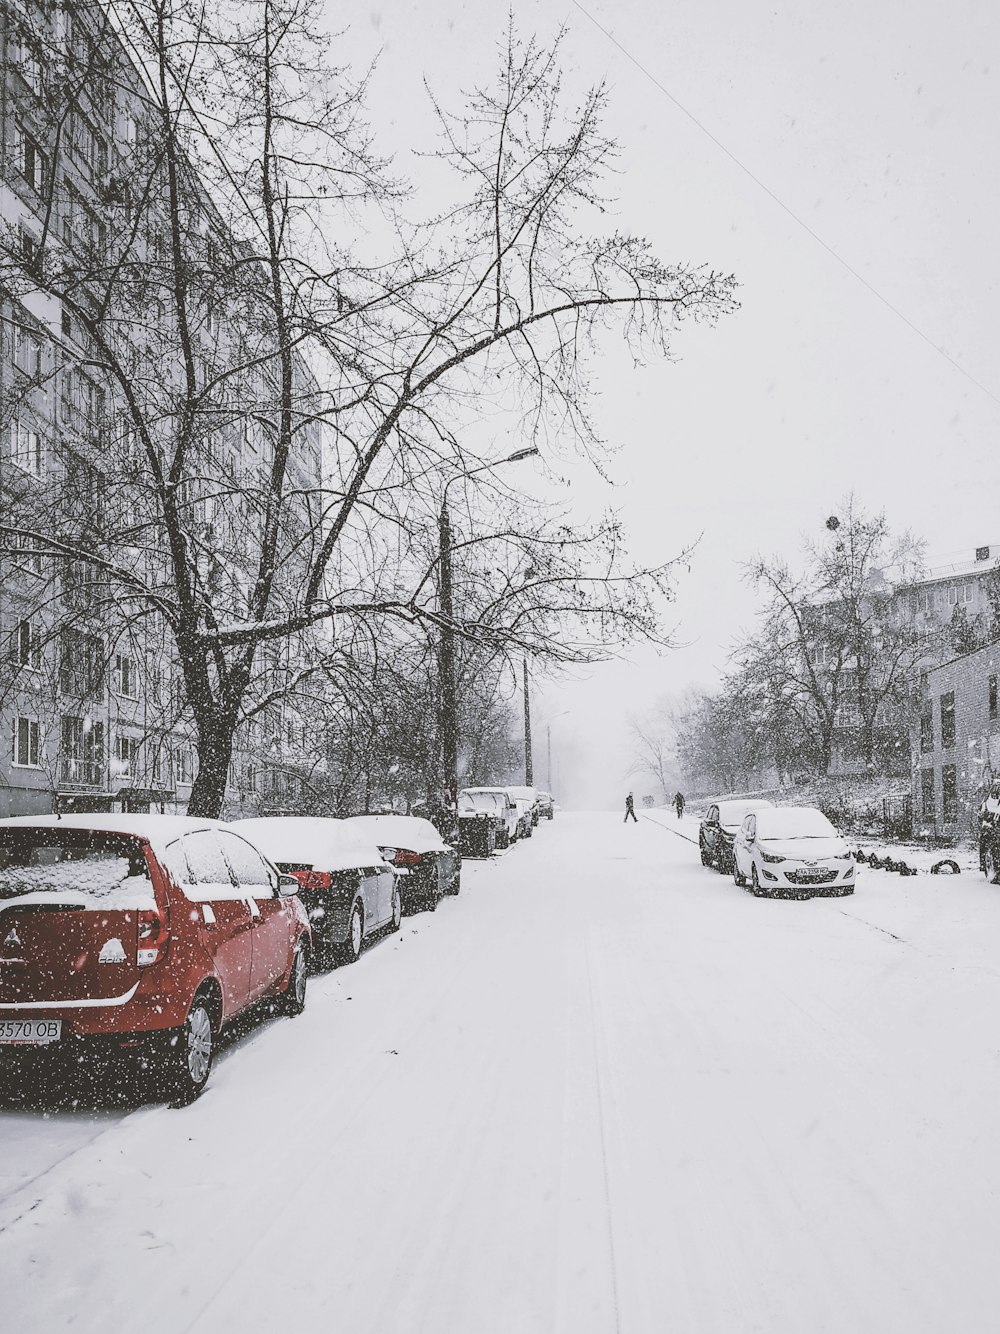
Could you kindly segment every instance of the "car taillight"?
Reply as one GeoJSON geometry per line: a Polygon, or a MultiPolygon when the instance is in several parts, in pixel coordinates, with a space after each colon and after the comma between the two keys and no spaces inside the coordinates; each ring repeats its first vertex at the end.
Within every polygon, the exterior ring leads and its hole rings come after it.
{"type": "Polygon", "coordinates": [[[166,952],[168,940],[167,922],[157,909],[142,909],[138,916],[138,933],[137,966],[146,966],[153,964],[163,958],[166,952]]]}
{"type": "Polygon", "coordinates": [[[329,889],[332,884],[332,873],[308,870],[290,872],[298,881],[303,890],[316,890],[329,889]]]}
{"type": "Polygon", "coordinates": [[[421,855],[409,850],[397,849],[395,853],[394,861],[396,865],[416,866],[420,864],[421,860],[421,855]]]}

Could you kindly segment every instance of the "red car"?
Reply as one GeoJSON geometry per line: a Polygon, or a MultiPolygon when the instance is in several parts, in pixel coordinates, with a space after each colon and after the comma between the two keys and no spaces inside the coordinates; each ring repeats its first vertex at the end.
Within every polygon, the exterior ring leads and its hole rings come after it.
{"type": "Polygon", "coordinates": [[[124,1050],[142,1058],[140,1064],[177,1105],[193,1101],[206,1085],[219,1032],[233,1018],[264,997],[276,997],[286,1013],[297,1014],[304,1007],[310,931],[294,878],[284,877],[245,839],[223,823],[182,817],[102,814],[0,820],[0,1060],[5,1065],[27,1052],[85,1058],[88,1053],[124,1050]]]}

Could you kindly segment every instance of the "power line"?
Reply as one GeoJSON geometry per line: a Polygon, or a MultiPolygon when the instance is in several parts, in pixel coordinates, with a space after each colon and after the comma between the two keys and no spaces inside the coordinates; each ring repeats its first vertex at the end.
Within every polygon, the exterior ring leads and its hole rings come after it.
{"type": "Polygon", "coordinates": [[[1000,406],[1000,398],[976,378],[901,311],[846,260],[788,205],[734,153],[692,112],[661,83],[646,66],[625,47],[577,0],[571,0],[572,4],[686,117],[727,157],[840,265],[913,332],[991,400],[1000,406]]]}

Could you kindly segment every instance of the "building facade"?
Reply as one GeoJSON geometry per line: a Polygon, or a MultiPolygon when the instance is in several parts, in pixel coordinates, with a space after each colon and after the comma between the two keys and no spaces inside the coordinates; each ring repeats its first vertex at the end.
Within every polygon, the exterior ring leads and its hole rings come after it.
{"type": "MultiPolygon", "coordinates": [[[[178,344],[169,304],[164,228],[153,207],[129,193],[156,127],[142,74],[99,5],[27,2],[0,5],[0,418],[0,648],[0,817],[60,810],[185,810],[196,771],[196,736],[174,638],[155,598],[129,602],[129,581],[168,596],[170,567],[162,523],[143,477],[144,457],[123,404],[124,389],[100,372],[101,355],[73,317],[74,302],[90,301],[108,272],[127,263],[135,275],[129,307],[111,327],[146,379],[130,388],[167,399],[181,372],[166,350],[178,344]],[[30,281],[41,265],[61,267],[74,301],[57,299],[50,283],[30,281]],[[54,540],[41,549],[29,536],[58,514],[54,540]],[[72,549],[93,548],[95,560],[58,556],[61,535],[72,549]],[[115,552],[114,570],[95,557],[109,549],[115,552]]],[[[210,592],[230,585],[233,600],[251,583],[254,491],[272,466],[264,412],[242,408],[267,402],[273,391],[266,327],[251,350],[232,346],[240,325],[207,299],[196,327],[188,332],[208,368],[243,355],[252,366],[182,481],[185,534],[198,551],[193,574],[210,592]]],[[[230,772],[231,803],[249,811],[297,808],[313,775],[307,721],[281,691],[300,670],[310,647],[276,645],[261,653],[257,697],[272,700],[241,728],[230,772]]],[[[187,199],[190,254],[203,257],[210,292],[213,257],[235,250],[206,193],[193,183],[187,199]]],[[[321,487],[323,438],[319,426],[300,433],[288,470],[289,486],[304,497],[321,487]]]]}
{"type": "Polygon", "coordinates": [[[1000,700],[997,687],[1000,680],[1000,643],[994,643],[928,670],[922,686],[920,710],[912,731],[913,810],[915,827],[935,836],[961,837],[974,830],[979,803],[994,777],[1000,773],[1000,700]]]}

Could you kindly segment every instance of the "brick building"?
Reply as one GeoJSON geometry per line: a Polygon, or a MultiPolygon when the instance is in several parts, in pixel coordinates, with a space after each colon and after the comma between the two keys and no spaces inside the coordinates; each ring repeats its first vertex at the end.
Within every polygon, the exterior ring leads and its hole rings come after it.
{"type": "Polygon", "coordinates": [[[914,826],[941,835],[964,835],[972,829],[982,793],[995,775],[1000,774],[1000,708],[998,704],[998,681],[1000,677],[1000,641],[961,656],[928,670],[922,683],[920,711],[912,732],[914,826]]]}

